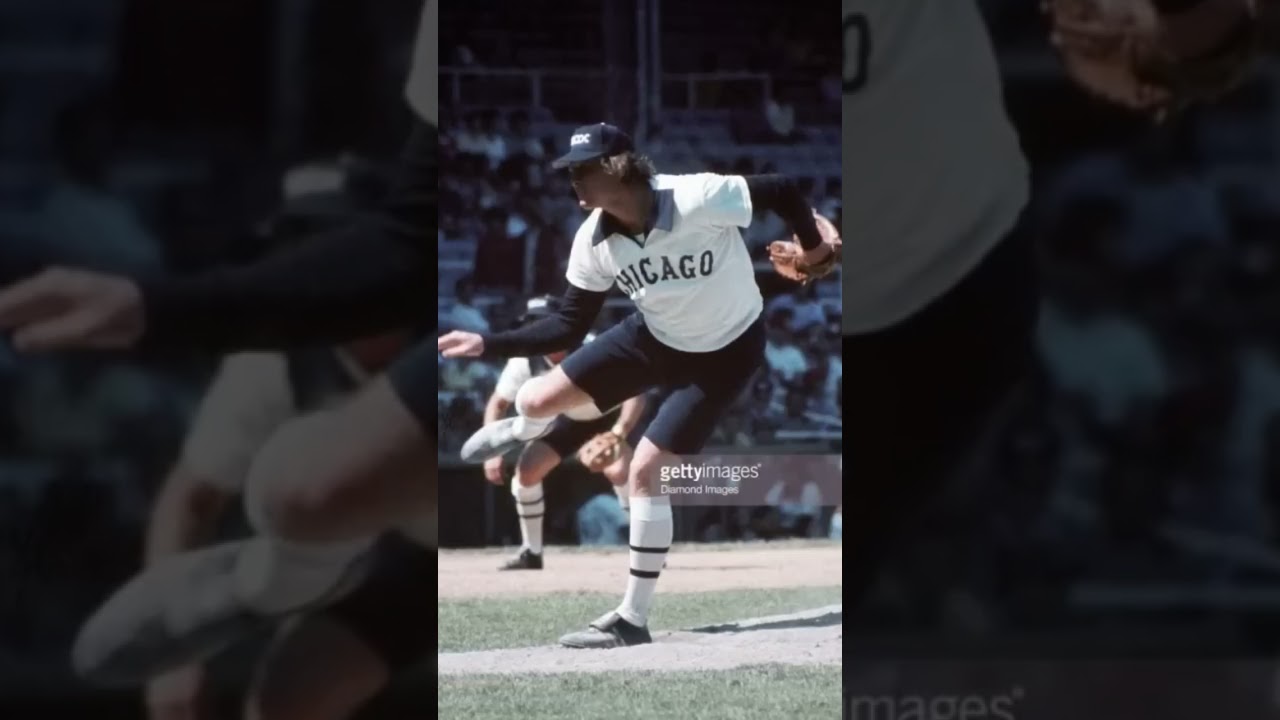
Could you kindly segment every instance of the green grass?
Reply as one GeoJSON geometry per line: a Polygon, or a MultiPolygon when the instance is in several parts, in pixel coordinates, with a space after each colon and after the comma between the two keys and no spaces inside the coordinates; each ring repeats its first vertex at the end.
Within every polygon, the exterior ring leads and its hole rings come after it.
{"type": "MultiPolygon", "coordinates": [[[[616,606],[621,594],[584,593],[510,598],[487,598],[440,602],[438,608],[439,631],[438,651],[445,652],[536,646],[554,644],[562,634],[584,628],[587,623],[616,606]]],[[[842,587],[754,589],[696,593],[658,593],[649,626],[655,631],[686,628],[809,609],[841,602],[842,587]]]]}
{"type": "Polygon", "coordinates": [[[442,720],[508,720],[515,717],[524,720],[672,720],[744,720],[790,718],[813,720],[839,717],[841,678],[840,668],[810,668],[772,665],[725,671],[686,673],[623,673],[578,675],[441,677],[437,715],[442,720]]]}

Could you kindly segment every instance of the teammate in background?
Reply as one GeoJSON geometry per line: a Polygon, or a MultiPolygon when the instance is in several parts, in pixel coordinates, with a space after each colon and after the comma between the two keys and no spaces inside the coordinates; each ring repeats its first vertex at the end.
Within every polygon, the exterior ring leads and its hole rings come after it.
{"type": "Polygon", "coordinates": [[[569,139],[569,152],[552,165],[567,170],[582,208],[591,210],[573,240],[567,271],[568,289],[556,314],[512,331],[487,335],[454,331],[438,339],[438,348],[445,357],[528,357],[576,348],[590,329],[615,284],[634,301],[639,311],[575,350],[551,371],[522,385],[514,402],[518,415],[484,426],[463,445],[462,459],[479,463],[546,435],[560,416],[589,409],[611,408],[656,386],[664,396],[635,449],[628,477],[631,495],[630,576],[622,604],[591,623],[586,630],[561,637],[562,645],[578,648],[608,648],[652,642],[647,623],[658,578],[673,539],[674,527],[670,496],[656,489],[660,467],[702,450],[720,419],[764,363],[763,301],[751,259],[740,230],[751,223],[754,209],[772,210],[792,228],[798,242],[791,244],[795,265],[830,273],[838,261],[838,235],[829,222],[821,226],[797,182],[785,176],[660,175],[619,128],[602,123],[578,128],[569,139]]]}
{"type": "MultiPolygon", "coordinates": [[[[499,568],[504,570],[543,569],[543,527],[545,507],[542,483],[547,474],[565,459],[576,454],[586,468],[604,475],[614,487],[624,508],[629,508],[629,494],[626,489],[627,473],[632,452],[628,439],[637,427],[645,407],[643,394],[623,401],[618,408],[597,417],[560,417],[547,434],[526,444],[517,459],[511,488],[521,529],[522,545],[519,554],[499,568]]],[[[505,417],[525,383],[550,371],[568,355],[568,350],[542,356],[509,358],[486,405],[484,420],[486,425],[505,417]]],[[[521,321],[526,322],[554,315],[559,307],[559,299],[553,296],[530,299],[521,321]]],[[[484,470],[487,481],[500,486],[504,484],[502,455],[485,460],[484,470]]],[[[594,337],[589,334],[583,342],[589,343],[594,337]]]]}

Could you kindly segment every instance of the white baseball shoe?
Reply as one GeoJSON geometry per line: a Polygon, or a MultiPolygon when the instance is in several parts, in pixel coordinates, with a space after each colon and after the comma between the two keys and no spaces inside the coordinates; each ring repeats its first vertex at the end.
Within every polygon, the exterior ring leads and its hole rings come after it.
{"type": "Polygon", "coordinates": [[[515,424],[521,418],[509,417],[486,425],[471,435],[463,445],[460,455],[463,461],[469,463],[482,463],[489,459],[502,456],[520,447],[525,443],[538,438],[550,431],[552,424],[548,423],[541,433],[532,437],[518,438],[515,434],[515,424]]]}

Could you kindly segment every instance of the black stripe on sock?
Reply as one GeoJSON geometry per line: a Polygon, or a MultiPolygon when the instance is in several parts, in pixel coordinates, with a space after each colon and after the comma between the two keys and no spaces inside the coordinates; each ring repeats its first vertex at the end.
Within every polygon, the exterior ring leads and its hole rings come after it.
{"type": "Polygon", "coordinates": [[[532,505],[537,504],[543,502],[543,498],[541,497],[536,500],[530,501],[524,501],[516,500],[517,504],[522,505],[532,505]]]}
{"type": "Polygon", "coordinates": [[[632,568],[629,573],[635,577],[647,579],[654,579],[659,578],[660,572],[654,571],[643,571],[632,568]]]}
{"type": "Polygon", "coordinates": [[[543,517],[544,513],[536,513],[538,514],[526,515],[517,515],[521,519],[532,519],[539,518],[543,517]]]}
{"type": "Polygon", "coordinates": [[[661,548],[648,548],[631,545],[629,549],[636,552],[647,553],[660,554],[669,552],[669,546],[661,548]]]}

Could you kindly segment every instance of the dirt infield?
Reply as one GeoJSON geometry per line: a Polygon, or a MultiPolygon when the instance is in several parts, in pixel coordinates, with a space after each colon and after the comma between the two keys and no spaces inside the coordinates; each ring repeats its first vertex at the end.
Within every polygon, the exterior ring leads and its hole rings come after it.
{"type": "MultiPolygon", "coordinates": [[[[753,544],[749,548],[706,550],[676,548],[669,556],[667,569],[662,574],[662,592],[703,592],[749,588],[765,589],[834,586],[842,583],[842,548],[838,545],[765,548],[753,544]]],[[[495,596],[536,595],[566,592],[616,592],[625,587],[628,570],[627,554],[621,550],[563,552],[550,547],[545,556],[546,569],[541,572],[500,573],[494,570],[505,556],[491,552],[441,552],[439,562],[439,599],[461,599],[495,596]]]]}

